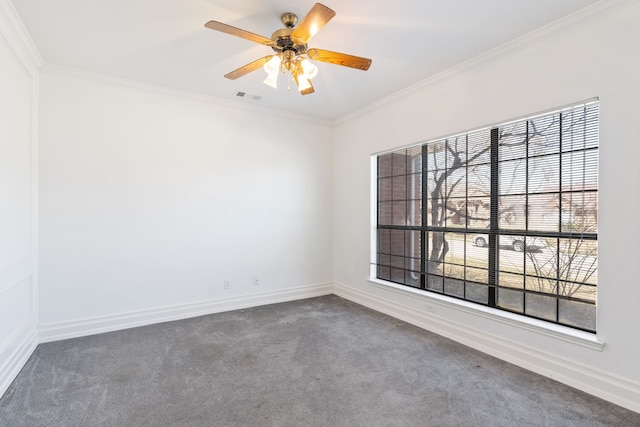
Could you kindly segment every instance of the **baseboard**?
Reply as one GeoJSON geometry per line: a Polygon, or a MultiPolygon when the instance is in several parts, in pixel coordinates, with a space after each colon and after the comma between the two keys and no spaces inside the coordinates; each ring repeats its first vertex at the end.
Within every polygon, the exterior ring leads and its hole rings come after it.
{"type": "Polygon", "coordinates": [[[269,304],[308,298],[332,294],[333,288],[331,282],[286,289],[218,299],[194,303],[150,309],[133,312],[90,318],[73,321],[45,324],[40,325],[39,332],[39,339],[42,343],[108,332],[176,320],[269,304]]]}
{"type": "Polygon", "coordinates": [[[0,351],[0,398],[3,396],[26,363],[34,351],[38,344],[38,340],[37,331],[34,325],[29,324],[13,337],[0,351]]]}
{"type": "Polygon", "coordinates": [[[334,294],[341,297],[420,327],[521,367],[553,379],[636,412],[640,412],[640,384],[602,372],[521,344],[467,325],[463,325],[433,313],[423,312],[390,300],[384,300],[377,296],[340,284],[334,284],[334,294]]]}

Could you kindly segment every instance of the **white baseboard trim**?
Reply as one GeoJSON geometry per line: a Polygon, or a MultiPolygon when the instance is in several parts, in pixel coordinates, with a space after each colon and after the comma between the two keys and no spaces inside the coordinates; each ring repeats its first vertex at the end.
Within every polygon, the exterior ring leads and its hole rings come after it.
{"type": "Polygon", "coordinates": [[[410,307],[366,293],[348,286],[335,283],[334,294],[341,297],[425,329],[511,363],[568,385],[636,412],[640,412],[640,384],[566,360],[547,353],[474,328],[468,325],[463,325],[432,313],[422,312],[410,307]]]}
{"type": "Polygon", "coordinates": [[[3,396],[35,350],[38,344],[37,330],[33,324],[29,324],[13,337],[0,351],[0,399],[3,396]]]}
{"type": "Polygon", "coordinates": [[[323,283],[280,290],[223,298],[201,302],[157,308],[125,313],[64,322],[45,324],[40,325],[39,332],[40,343],[48,342],[102,333],[205,315],[263,305],[333,294],[333,283],[323,283]]]}

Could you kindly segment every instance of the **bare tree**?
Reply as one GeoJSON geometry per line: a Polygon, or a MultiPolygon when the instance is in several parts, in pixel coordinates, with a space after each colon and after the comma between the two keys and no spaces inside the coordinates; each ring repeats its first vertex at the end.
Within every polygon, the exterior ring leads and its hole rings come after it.
{"type": "MultiPolygon", "coordinates": [[[[428,145],[427,180],[427,193],[428,225],[436,228],[453,227],[482,229],[489,227],[490,175],[490,141],[489,131],[460,136],[428,145]]],[[[501,194],[521,194],[513,197],[499,197],[498,218],[500,226],[517,229],[518,219],[524,230],[524,219],[528,214],[528,208],[522,195],[531,189],[532,185],[545,185],[558,170],[542,162],[526,167],[527,157],[540,156],[557,149],[559,132],[570,133],[585,123],[587,113],[563,116],[564,123],[560,123],[560,115],[547,116],[540,120],[523,121],[499,128],[498,144],[502,166],[500,181],[501,194]],[[528,183],[522,176],[527,173],[536,180],[528,183]],[[514,160],[502,163],[503,158],[514,160]]],[[[443,263],[450,248],[445,232],[433,232],[430,241],[428,259],[428,271],[433,272],[443,263]]],[[[589,262],[590,257],[584,257],[585,245],[576,248],[577,242],[563,241],[567,248],[558,246],[559,257],[564,259],[567,253],[575,252],[570,262],[562,262],[566,265],[562,273],[569,279],[575,270],[574,266],[581,261],[583,269],[589,262]]],[[[541,262],[536,266],[543,271],[552,267],[541,262]]]]}
{"type": "MultiPolygon", "coordinates": [[[[577,298],[582,300],[595,301],[597,266],[597,241],[578,238],[559,238],[550,240],[548,248],[543,252],[527,252],[528,269],[533,270],[534,278],[528,284],[536,291],[577,298]]],[[[595,193],[585,193],[580,204],[572,204],[570,200],[565,201],[568,208],[565,212],[567,220],[562,222],[562,231],[580,234],[591,234],[597,232],[597,199],[595,193]]]]}

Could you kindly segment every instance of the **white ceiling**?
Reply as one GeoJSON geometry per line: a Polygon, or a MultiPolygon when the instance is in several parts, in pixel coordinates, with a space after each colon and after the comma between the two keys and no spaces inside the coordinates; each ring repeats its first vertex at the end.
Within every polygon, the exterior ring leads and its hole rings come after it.
{"type": "Polygon", "coordinates": [[[309,46],[372,58],[372,66],[367,72],[325,63],[317,63],[320,72],[314,80],[316,93],[301,97],[294,88],[287,90],[286,77],[280,76],[278,90],[262,84],[265,74],[261,69],[234,81],[223,78],[224,74],[272,52],[269,47],[205,28],[204,22],[216,20],[268,37],[281,26],[280,14],[293,11],[301,20],[313,4],[311,0],[11,0],[23,21],[46,64],[60,65],[156,85],[334,120],[564,16],[596,2],[591,0],[324,0],[324,4],[336,11],[336,16],[310,41],[309,46]],[[237,90],[260,96],[258,101],[235,97],[237,90]]]}

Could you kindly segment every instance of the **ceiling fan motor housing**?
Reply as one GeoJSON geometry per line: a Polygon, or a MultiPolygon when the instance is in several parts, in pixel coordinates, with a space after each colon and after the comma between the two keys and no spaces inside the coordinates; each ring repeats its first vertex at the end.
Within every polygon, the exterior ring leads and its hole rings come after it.
{"type": "Polygon", "coordinates": [[[304,54],[308,50],[307,44],[303,44],[297,43],[290,37],[294,30],[293,28],[284,28],[276,31],[272,34],[271,38],[275,43],[272,47],[273,50],[278,53],[281,53],[288,50],[295,52],[296,55],[304,54]]]}

